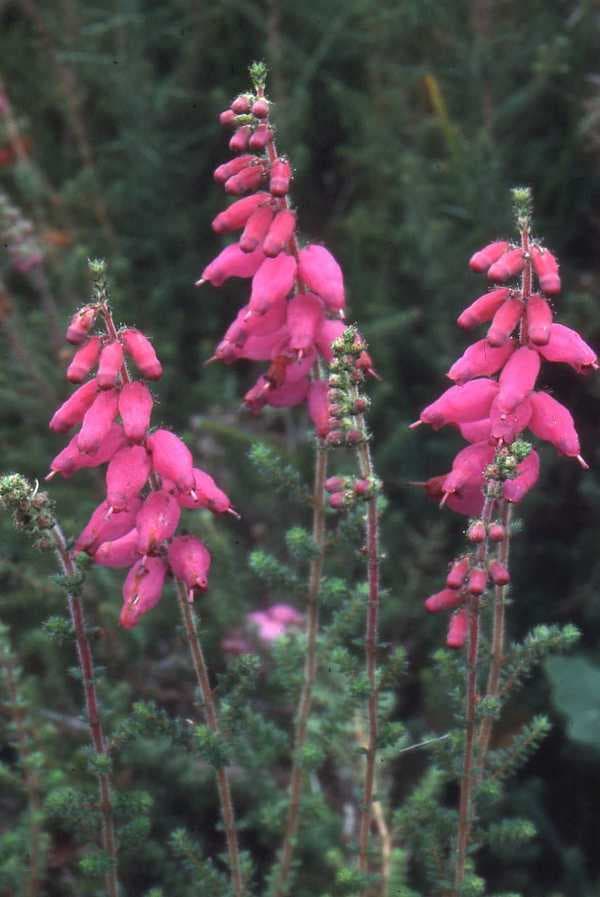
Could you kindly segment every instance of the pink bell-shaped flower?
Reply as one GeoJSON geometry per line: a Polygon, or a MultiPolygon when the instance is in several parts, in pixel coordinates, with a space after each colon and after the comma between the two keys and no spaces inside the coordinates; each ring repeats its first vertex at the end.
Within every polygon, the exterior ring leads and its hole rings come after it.
{"type": "Polygon", "coordinates": [[[469,261],[469,267],[474,271],[478,273],[485,273],[493,263],[497,261],[508,249],[509,245],[507,241],[497,241],[489,244],[472,255],[469,261]]]}
{"type": "Polygon", "coordinates": [[[84,416],[82,426],[77,437],[77,443],[79,450],[85,454],[90,454],[97,451],[109,432],[116,416],[118,408],[118,390],[110,389],[99,392],[84,416]]]}
{"type": "Polygon", "coordinates": [[[191,452],[182,440],[172,432],[162,429],[157,429],[148,439],[147,444],[152,456],[152,468],[160,477],[172,480],[180,491],[188,493],[194,490],[193,461],[191,452]]]}
{"type": "Polygon", "coordinates": [[[294,257],[285,253],[281,253],[277,257],[265,259],[253,278],[251,296],[248,304],[251,312],[260,315],[266,313],[271,306],[286,297],[290,292],[294,284],[296,272],[296,261],[294,257]]]}
{"type": "Polygon", "coordinates": [[[102,348],[102,342],[98,336],[92,336],[75,354],[67,370],[66,376],[69,381],[73,383],[81,383],[96,365],[102,348]]]}
{"type": "Polygon", "coordinates": [[[498,310],[509,297],[511,291],[507,288],[497,288],[486,293],[474,300],[459,316],[457,320],[458,325],[464,329],[468,329],[491,320],[498,310]]]}
{"type": "Polygon", "coordinates": [[[105,500],[95,509],[86,525],[75,542],[75,550],[87,552],[93,554],[100,544],[107,541],[115,540],[126,534],[133,528],[137,514],[141,505],[141,500],[137,497],[131,499],[128,505],[117,514],[110,514],[111,506],[109,501],[105,500]]]}
{"type": "Polygon", "coordinates": [[[181,513],[180,507],[175,497],[164,490],[158,490],[150,493],[144,501],[136,519],[136,528],[138,532],[138,538],[137,547],[140,554],[155,553],[161,544],[172,536],[177,528],[181,513]]]}
{"type": "Polygon", "coordinates": [[[147,386],[142,381],[133,381],[123,385],[120,391],[118,403],[118,408],[126,435],[132,442],[142,442],[146,436],[149,427],[153,404],[152,396],[147,386]]]}
{"type": "Polygon", "coordinates": [[[208,575],[211,564],[211,556],[205,545],[198,539],[191,535],[177,536],[169,545],[168,554],[168,559],[173,575],[185,583],[190,593],[197,589],[204,591],[208,588],[208,575]]]}
{"type": "Polygon", "coordinates": [[[122,512],[139,493],[145,485],[150,475],[151,469],[150,456],[145,447],[138,445],[132,445],[121,448],[113,457],[108,466],[106,474],[107,502],[110,508],[115,512],[122,512]]]}
{"type": "Polygon", "coordinates": [[[323,300],[328,309],[337,313],[345,308],[345,292],[342,272],[338,263],[331,253],[324,247],[316,244],[310,244],[300,251],[299,257],[298,276],[302,283],[323,300]]]}
{"type": "Polygon", "coordinates": [[[123,347],[119,341],[114,341],[105,345],[100,354],[99,364],[96,379],[100,389],[109,389],[113,387],[117,384],[124,358],[123,347]]]}
{"type": "Polygon", "coordinates": [[[162,374],[162,366],[150,341],[140,330],[129,328],[121,332],[120,336],[126,352],[129,354],[144,377],[151,380],[159,379],[162,374]]]}
{"type": "Polygon", "coordinates": [[[86,412],[95,400],[98,390],[96,379],[93,378],[82,385],[60,406],[54,414],[49,423],[49,428],[55,432],[65,432],[80,422],[83,418],[86,412]]]}
{"type": "Polygon", "coordinates": [[[493,375],[503,367],[515,348],[513,342],[508,342],[499,347],[492,347],[486,339],[481,339],[467,348],[461,357],[451,367],[447,375],[449,379],[459,383],[477,377],[493,375]]]}
{"type": "Polygon", "coordinates": [[[125,580],[123,588],[123,596],[124,600],[120,616],[120,624],[125,628],[129,629],[134,627],[142,616],[157,605],[162,595],[166,573],[168,569],[165,562],[162,558],[149,556],[136,562],[131,568],[125,580]]]}
{"type": "Polygon", "coordinates": [[[136,528],[132,528],[128,533],[114,540],[102,542],[94,552],[94,561],[97,565],[114,568],[131,567],[139,557],[137,545],[138,541],[138,532],[136,528]]]}

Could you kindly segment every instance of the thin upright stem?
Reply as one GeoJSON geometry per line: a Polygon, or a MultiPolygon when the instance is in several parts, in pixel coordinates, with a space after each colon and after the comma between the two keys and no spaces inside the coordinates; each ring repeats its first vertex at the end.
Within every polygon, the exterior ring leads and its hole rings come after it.
{"type": "Polygon", "coordinates": [[[284,897],[289,891],[289,876],[294,853],[299,822],[301,796],[304,778],[301,755],[306,739],[314,686],[318,667],[317,642],[319,615],[318,601],[325,550],[326,527],[325,522],[324,485],[327,473],[327,449],[319,440],[316,451],[313,496],[313,519],[312,536],[318,551],[310,563],[306,607],[306,629],[307,645],[304,669],[304,678],[296,715],[292,768],[290,778],[288,811],[275,882],[274,894],[278,897],[284,897]]]}
{"type": "MultiPolygon", "coordinates": [[[[217,709],[209,679],[208,671],[197,629],[195,614],[191,605],[187,598],[187,593],[184,584],[176,580],[177,597],[187,640],[198,685],[202,695],[204,712],[206,723],[211,731],[216,734],[220,731],[217,709]]],[[[217,784],[227,845],[232,886],[235,897],[241,897],[244,891],[235,818],[228,773],[224,767],[219,767],[216,771],[217,784]]]]}
{"type": "MultiPolygon", "coordinates": [[[[98,759],[102,758],[104,768],[109,755],[99,713],[94,671],[94,662],[90,644],[87,635],[83,606],[80,596],[67,592],[68,605],[73,627],[86,704],[87,717],[92,745],[98,759]]],[[[110,861],[110,867],[105,876],[105,885],[108,897],[118,897],[118,886],[117,845],[113,814],[111,773],[97,772],[100,797],[99,807],[102,820],[102,841],[103,847],[110,861]]],[[[76,571],[63,534],[57,523],[51,531],[59,564],[65,576],[72,576],[76,571]]]]}

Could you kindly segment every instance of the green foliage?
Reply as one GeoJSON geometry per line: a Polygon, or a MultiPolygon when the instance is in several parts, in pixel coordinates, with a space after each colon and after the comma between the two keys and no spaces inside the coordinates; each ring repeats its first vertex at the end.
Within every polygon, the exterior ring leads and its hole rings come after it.
{"type": "Polygon", "coordinates": [[[555,707],[566,719],[568,736],[575,741],[596,748],[600,745],[600,710],[598,706],[598,689],[600,685],[600,668],[590,662],[584,657],[551,657],[544,662],[544,670],[549,679],[552,690],[552,699],[555,707]]]}

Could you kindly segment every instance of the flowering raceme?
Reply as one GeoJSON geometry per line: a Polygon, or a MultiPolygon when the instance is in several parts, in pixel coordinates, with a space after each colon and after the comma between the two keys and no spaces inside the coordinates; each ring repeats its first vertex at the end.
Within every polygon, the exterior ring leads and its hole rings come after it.
{"type": "Polygon", "coordinates": [[[93,301],[76,312],[67,330],[67,340],[78,348],[67,370],[67,378],[79,387],[55,412],[49,424],[53,431],[63,433],[79,425],[79,430],[53,460],[47,480],[58,473],[67,478],[78,470],[106,464],[106,497],[95,510],[75,542],[75,550],[88,553],[99,566],[129,568],[123,587],[123,602],[120,624],[129,629],[160,600],[166,576],[172,575],[184,583],[191,601],[196,590],[206,591],[211,560],[207,547],[194,535],[176,535],[182,509],[208,508],[214,513],[234,512],[229,499],[207,472],[195,467],[191,453],[177,435],[165,429],[149,430],[154,397],[144,380],[132,380],[126,362],[131,360],[146,380],[157,380],[162,374],[162,366],[149,339],[138,329],[128,328],[117,331],[111,318],[102,262],[91,262],[96,279],[93,301]],[[91,333],[98,321],[104,324],[104,333],[91,333]]]}

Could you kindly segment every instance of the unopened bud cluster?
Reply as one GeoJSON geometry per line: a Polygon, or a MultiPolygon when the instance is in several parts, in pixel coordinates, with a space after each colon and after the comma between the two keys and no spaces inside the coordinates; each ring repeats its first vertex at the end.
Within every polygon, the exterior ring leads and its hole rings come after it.
{"type": "Polygon", "coordinates": [[[0,506],[4,507],[12,516],[15,526],[37,537],[35,544],[38,548],[50,548],[53,544],[47,537],[47,531],[55,527],[54,504],[46,492],[40,491],[19,474],[10,474],[0,478],[0,506]]]}
{"type": "Polygon", "coordinates": [[[93,300],[75,313],[67,330],[66,340],[78,347],[67,371],[67,379],[80,385],[53,415],[49,428],[60,433],[80,427],[65,448],[53,459],[48,479],[57,474],[69,477],[78,470],[106,465],[106,498],[96,509],[75,542],[75,552],[86,552],[99,566],[130,568],[124,584],[121,625],[130,628],[159,601],[167,575],[171,574],[186,584],[191,601],[195,589],[206,590],[211,558],[206,546],[193,535],[175,535],[183,509],[209,508],[213,513],[233,512],[230,501],[208,473],[194,466],[191,452],[178,436],[165,429],[150,429],[154,398],[144,379],[132,380],[126,362],[132,362],[145,380],[157,380],[162,374],[162,367],[150,340],[139,330],[131,328],[116,329],[110,312],[103,262],[91,262],[90,266],[95,277],[93,300]]]}
{"type": "Polygon", "coordinates": [[[370,405],[368,397],[360,393],[359,389],[365,378],[365,371],[374,374],[371,358],[366,350],[366,345],[355,326],[348,326],[332,344],[333,357],[329,365],[328,392],[327,399],[328,413],[326,441],[331,447],[355,446],[368,440],[363,415],[370,405]]]}

